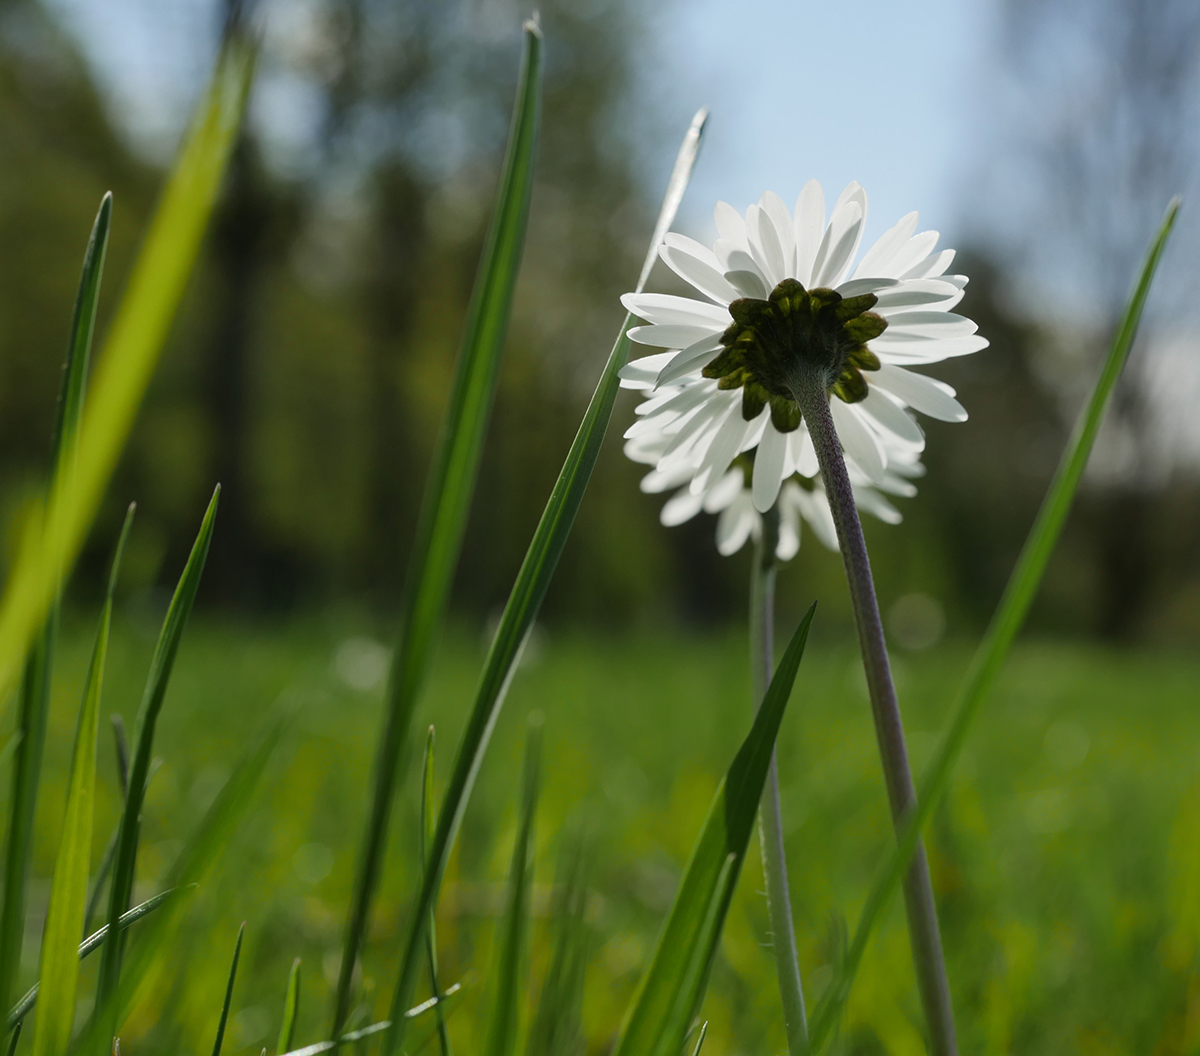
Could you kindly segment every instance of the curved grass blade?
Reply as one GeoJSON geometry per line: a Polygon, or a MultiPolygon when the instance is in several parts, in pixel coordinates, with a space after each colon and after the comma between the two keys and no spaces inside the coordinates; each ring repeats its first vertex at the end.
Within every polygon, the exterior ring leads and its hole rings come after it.
{"type": "Polygon", "coordinates": [[[293,962],[288,978],[283,1017],[276,1047],[276,1052],[281,1054],[287,1052],[293,1044],[299,1003],[301,960],[298,956],[293,962]]]}
{"type": "MultiPolygon", "coordinates": [[[[601,448],[619,386],[619,372],[627,360],[630,344],[627,333],[633,318],[627,315],[538,525],[511,592],[489,652],[468,722],[457,752],[453,772],[439,814],[430,860],[407,935],[392,1006],[393,1027],[383,1045],[384,1056],[395,1056],[402,1046],[405,1026],[396,1013],[407,1006],[415,981],[426,917],[435,899],[450,849],[456,835],[522,647],[543,600],[577,514],[601,448]]],[[[672,222],[689,179],[708,113],[700,110],[692,122],[676,160],[638,288],[645,284],[662,238],[672,222]]]]}
{"type": "MultiPolygon", "coordinates": [[[[348,1044],[358,1043],[389,1030],[392,1021],[385,1020],[343,1034],[336,1040],[327,1040],[285,1053],[280,1056],[315,1056],[334,1051],[348,1044]]],[[[460,1005],[456,999],[464,990],[463,983],[455,983],[448,988],[440,998],[431,998],[406,1011],[403,1017],[407,1020],[414,1020],[432,1009],[442,1009],[447,1019],[460,1005]]],[[[409,1052],[415,1056],[434,1037],[437,1027],[433,1026],[417,1038],[409,1052]]]]}
{"type": "Polygon", "coordinates": [[[706,824],[695,846],[651,962],[640,983],[613,1056],[677,1056],[701,1002],[726,915],[746,853],[780,723],[794,683],[816,607],[814,603],[803,618],[775,672],[751,730],[732,763],[714,799],[706,824]]]}
{"type": "MultiPolygon", "coordinates": [[[[436,820],[434,809],[435,796],[434,763],[435,729],[431,724],[428,730],[424,759],[420,809],[421,815],[419,854],[423,868],[432,841],[436,820]]],[[[440,987],[437,948],[436,916],[435,909],[431,906],[427,926],[426,943],[427,957],[433,997],[440,1000],[442,993],[440,987]]],[[[439,1045],[442,1056],[452,1056],[443,1010],[438,1004],[435,1008],[435,1018],[438,1030],[439,1045]]]]}
{"type": "MultiPolygon", "coordinates": [[[[153,656],[149,676],[135,726],[135,746],[130,768],[127,794],[120,822],[109,897],[108,924],[113,925],[130,904],[135,871],[141,812],[145,794],[155,732],[179,644],[196,596],[211,541],[220,489],[218,484],[207,508],[198,534],[167,612],[153,656]]],[[[96,1001],[103,1002],[116,986],[120,968],[123,938],[115,926],[111,931],[102,958],[96,1001]]]]}
{"type": "Polygon", "coordinates": [[[529,917],[529,904],[532,882],[533,837],[540,780],[541,718],[535,715],[529,719],[522,777],[522,796],[519,822],[510,865],[507,906],[502,925],[497,964],[496,995],[485,1052],[487,1056],[511,1056],[515,1048],[519,1024],[519,1002],[521,990],[521,964],[529,917]]]}
{"type": "MultiPolygon", "coordinates": [[[[290,704],[278,706],[253,738],[229,777],[167,874],[166,883],[171,889],[197,886],[230,839],[278,743],[291,710],[290,704]]],[[[163,942],[174,921],[176,910],[158,916],[150,927],[144,929],[139,941],[124,960],[118,987],[103,1003],[99,1003],[87,1030],[76,1041],[72,1051],[91,1053],[107,1049],[106,1035],[111,1038],[162,950],[163,942]]]]}
{"type": "MultiPolygon", "coordinates": [[[[181,892],[184,888],[175,887],[167,890],[149,899],[130,910],[120,918],[119,927],[124,930],[143,917],[152,912],[166,901],[181,892]]],[[[39,984],[35,983],[7,1015],[5,1029],[10,1030],[19,1025],[36,1004],[39,992],[39,984]]],[[[108,925],[104,925],[88,937],[78,946],[77,955],[81,961],[102,946],[108,933],[108,925]]]]}
{"type": "Polygon", "coordinates": [[[26,537],[9,575],[0,608],[0,696],[13,684],[35,632],[51,608],[60,578],[71,569],[121,452],[158,359],[200,245],[239,122],[252,73],[254,48],[243,36],[231,35],[220,52],[212,79],[165,188],[98,363],[78,434],[77,455],[70,469],[51,485],[41,530],[26,537]]]}
{"type": "MultiPolygon", "coordinates": [[[[107,844],[88,900],[84,924],[84,936],[88,934],[114,860],[120,830],[119,820],[107,844]]],[[[118,774],[121,786],[121,800],[123,805],[128,792],[129,760],[124,721],[118,712],[110,716],[113,729],[118,774]]]]}
{"type": "Polygon", "coordinates": [[[700,1028],[698,1038],[695,1046],[692,1052],[692,1056],[699,1056],[708,1030],[708,1021],[704,1021],[700,1028]]]}
{"type": "MultiPolygon", "coordinates": [[[[56,566],[48,586],[45,620],[26,659],[21,685],[14,771],[5,852],[3,905],[0,909],[0,1008],[7,1007],[19,964],[25,917],[25,893],[45,738],[53,647],[63,564],[56,566]]],[[[110,227],[112,199],[107,193],[101,202],[85,252],[52,435],[50,488],[61,483],[66,469],[73,470],[76,462],[76,440],[86,384],[95,317],[110,227]]],[[[4,696],[4,679],[0,677],[0,696],[4,696]]]]}
{"type": "Polygon", "coordinates": [[[239,929],[220,1016],[213,1049],[213,1056],[220,1056],[230,1008],[232,996],[245,930],[245,922],[241,923],[239,929]]]}
{"type": "Polygon", "coordinates": [[[15,1056],[23,1026],[23,1023],[18,1022],[12,1032],[7,1051],[8,1056],[15,1056]]]}
{"type": "Polygon", "coordinates": [[[819,1052],[839,1020],[872,932],[894,894],[915,847],[919,833],[945,792],[970,729],[995,681],[1023,624],[1068,515],[1111,395],[1134,343],[1145,302],[1179,208],[1179,199],[1172,200],[1150,249],[1088,403],[1081,414],[984,639],[978,649],[951,712],[950,722],[920,782],[917,807],[872,885],[849,948],[810,1023],[810,1051],[819,1052]]]}
{"type": "Polygon", "coordinates": [[[494,213],[470,301],[453,386],[422,503],[401,601],[401,629],[389,678],[385,725],[375,764],[373,803],[360,853],[355,890],[348,917],[331,1034],[341,1032],[351,1006],[351,983],[383,860],[389,818],[404,744],[442,622],[460,551],[490,415],[527,226],[539,125],[542,75],[542,37],[536,22],[526,23],[524,51],[509,140],[494,213]]]}
{"type": "Polygon", "coordinates": [[[115,588],[125,545],[131,528],[135,507],[131,504],[119,536],[79,715],[69,777],[66,807],[42,941],[39,984],[42,999],[35,1025],[32,1048],[33,1056],[58,1056],[67,1049],[74,1019],[79,966],[78,937],[83,927],[91,853],[99,713],[115,588]]]}

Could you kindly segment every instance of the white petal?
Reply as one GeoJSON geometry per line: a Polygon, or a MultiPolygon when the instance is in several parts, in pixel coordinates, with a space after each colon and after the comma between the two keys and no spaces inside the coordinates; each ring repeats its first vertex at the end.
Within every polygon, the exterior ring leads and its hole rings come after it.
{"type": "Polygon", "coordinates": [[[764,193],[760,199],[759,205],[770,219],[781,247],[784,263],[784,277],[792,277],[795,270],[795,236],[792,218],[782,200],[776,193],[769,191],[764,193]]]}
{"type": "Polygon", "coordinates": [[[855,503],[860,509],[873,515],[888,524],[899,524],[902,520],[902,515],[895,507],[876,491],[870,488],[855,488],[854,493],[855,503]]]}
{"type": "Polygon", "coordinates": [[[797,494],[794,501],[800,514],[813,530],[819,541],[829,550],[836,551],[838,547],[836,528],[825,493],[819,489],[808,491],[797,487],[797,494]]]}
{"type": "Polygon", "coordinates": [[[647,293],[637,294],[629,293],[621,296],[621,303],[632,313],[652,324],[674,324],[697,325],[712,329],[719,334],[732,322],[727,308],[690,298],[658,293],[647,293]]]}
{"type": "Polygon", "coordinates": [[[644,476],[639,483],[639,489],[645,494],[656,494],[677,488],[687,483],[690,479],[690,473],[683,470],[678,470],[668,473],[654,470],[644,476]]]}
{"type": "Polygon", "coordinates": [[[901,441],[907,446],[918,451],[925,448],[925,437],[918,423],[909,415],[887,394],[873,385],[868,377],[868,396],[857,406],[882,429],[901,441]]]}
{"type": "Polygon", "coordinates": [[[697,464],[711,442],[724,418],[732,409],[732,405],[717,398],[711,398],[686,417],[681,426],[673,436],[657,466],[659,470],[666,471],[683,462],[691,462],[697,464]]]}
{"type": "Polygon", "coordinates": [[[901,277],[907,279],[943,276],[955,257],[955,250],[947,249],[926,257],[909,268],[901,277]]]}
{"type": "Polygon", "coordinates": [[[724,509],[738,497],[744,486],[744,474],[742,469],[736,467],[724,475],[720,480],[703,495],[703,508],[706,513],[714,514],[724,509]]]}
{"type": "Polygon", "coordinates": [[[670,395],[668,399],[657,405],[652,411],[630,426],[624,435],[627,439],[665,431],[681,416],[694,410],[710,398],[716,390],[715,383],[705,380],[693,383],[670,395]]]}
{"type": "Polygon", "coordinates": [[[714,218],[720,239],[731,243],[743,249],[748,251],[748,240],[745,222],[742,216],[734,207],[723,201],[718,201],[714,209],[714,218]]]}
{"type": "Polygon", "coordinates": [[[860,234],[863,215],[857,203],[852,202],[835,213],[823,239],[814,264],[811,288],[834,286],[840,279],[842,274],[851,259],[860,234]]]}
{"type": "Polygon", "coordinates": [[[738,290],[738,296],[765,300],[770,292],[756,267],[754,270],[735,270],[727,271],[724,276],[731,285],[738,290]]]}
{"type": "Polygon", "coordinates": [[[890,265],[900,248],[906,244],[916,227],[918,215],[915,211],[905,216],[882,236],[876,242],[866,253],[854,273],[855,277],[874,276],[896,276],[895,271],[891,269],[890,265]]]}
{"type": "Polygon", "coordinates": [[[776,559],[784,562],[792,560],[798,552],[800,547],[799,519],[798,513],[792,509],[787,514],[781,515],[776,551],[776,559]]]}
{"type": "Polygon", "coordinates": [[[967,420],[967,413],[956,398],[954,389],[942,382],[891,364],[883,364],[872,376],[871,381],[880,388],[891,393],[914,409],[935,419],[950,422],[959,422],[967,420]]]}
{"type": "Polygon", "coordinates": [[[740,453],[748,426],[742,416],[740,407],[735,407],[724,419],[705,453],[696,475],[690,486],[693,493],[701,492],[726,473],[735,457],[740,453]]]}
{"type": "Polygon", "coordinates": [[[860,416],[861,412],[854,407],[836,398],[830,400],[830,406],[838,437],[846,454],[854,460],[872,482],[882,480],[886,463],[886,455],[878,438],[866,425],[860,416]]]}
{"type": "Polygon", "coordinates": [[[898,277],[907,274],[922,264],[932,251],[940,235],[935,231],[926,231],[913,236],[895,254],[889,264],[888,274],[898,277]]]}
{"type": "Polygon", "coordinates": [[[776,430],[773,425],[767,425],[755,456],[752,482],[754,507],[761,513],[768,511],[775,503],[783,478],[783,468],[787,445],[787,437],[776,430]]]}
{"type": "Polygon", "coordinates": [[[825,227],[825,207],[823,191],[817,180],[810,180],[800,192],[796,204],[793,224],[797,250],[796,277],[806,288],[810,287],[813,267],[825,227]]]}
{"type": "Polygon", "coordinates": [[[741,548],[750,536],[758,522],[758,516],[747,497],[743,496],[722,511],[718,520],[716,536],[718,552],[723,556],[730,556],[741,548]]]}
{"type": "Polygon", "coordinates": [[[693,495],[685,488],[672,497],[663,507],[660,513],[660,521],[666,528],[685,523],[701,511],[703,500],[702,496],[693,495]]]}
{"type": "Polygon", "coordinates": [[[886,343],[890,339],[899,336],[957,337],[973,335],[978,329],[978,324],[968,318],[957,313],[922,310],[902,313],[889,323],[887,331],[877,340],[886,343]]]}
{"type": "Polygon", "coordinates": [[[898,338],[894,341],[877,347],[874,340],[869,346],[883,362],[906,366],[934,363],[947,359],[975,353],[987,347],[989,342],[980,335],[940,339],[919,336],[905,340],[898,338]]]}
{"type": "Polygon", "coordinates": [[[787,276],[783,249],[771,219],[760,206],[751,205],[747,215],[747,226],[750,233],[751,252],[772,289],[787,276]]]}
{"type": "Polygon", "coordinates": [[[819,471],[819,466],[811,437],[806,427],[802,424],[800,428],[789,435],[789,457],[794,463],[793,471],[807,478],[815,477],[819,471]]]}
{"type": "Polygon", "coordinates": [[[699,262],[715,270],[720,270],[718,258],[710,248],[691,238],[676,232],[669,232],[664,236],[663,243],[666,247],[693,257],[699,262]]]}
{"type": "Polygon", "coordinates": [[[927,305],[961,296],[960,292],[956,286],[938,279],[908,280],[888,289],[883,290],[877,294],[877,303],[875,307],[876,311],[921,305],[927,305]]]}
{"type": "Polygon", "coordinates": [[[723,278],[720,266],[713,266],[675,247],[664,245],[659,250],[661,257],[675,273],[703,294],[722,304],[727,304],[741,295],[723,278]]]}
{"type": "Polygon", "coordinates": [[[836,287],[836,291],[844,298],[856,297],[869,293],[873,293],[899,286],[899,280],[888,278],[855,278],[842,283],[836,287]]]}
{"type": "Polygon", "coordinates": [[[675,353],[661,353],[643,357],[629,362],[618,372],[621,379],[621,387],[625,388],[644,389],[653,388],[659,373],[673,357],[675,353]]]}
{"type": "Polygon", "coordinates": [[[714,330],[709,327],[675,324],[651,324],[632,328],[627,332],[631,340],[640,344],[676,350],[681,350],[700,341],[709,339],[714,336],[714,330]]]}
{"type": "Polygon", "coordinates": [[[662,369],[657,379],[657,386],[666,385],[705,365],[721,347],[718,334],[712,340],[698,342],[676,353],[670,363],[662,369]]]}

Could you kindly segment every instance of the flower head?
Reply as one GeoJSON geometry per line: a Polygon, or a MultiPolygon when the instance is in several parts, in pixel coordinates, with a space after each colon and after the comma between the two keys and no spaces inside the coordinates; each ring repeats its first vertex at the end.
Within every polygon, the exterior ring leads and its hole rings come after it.
{"type": "Polygon", "coordinates": [[[831,399],[831,412],[844,450],[870,484],[883,485],[891,464],[912,462],[924,446],[924,435],[909,409],[946,421],[964,421],[967,415],[950,387],[909,368],[979,351],[987,345],[972,321],[951,311],[961,299],[967,277],[947,274],[954,251],[935,252],[937,232],[916,233],[917,214],[912,212],[883,235],[854,266],[867,209],[866,193],[852,182],[838,199],[826,223],[823,191],[815,180],[803,188],[793,214],[769,191],[742,216],[724,202],[715,209],[719,237],[712,249],[676,233],[667,235],[660,253],[664,261],[697,291],[698,297],[627,293],[622,303],[649,324],[630,330],[632,341],[672,351],[632,361],[621,374],[626,385],[651,390],[641,418],[626,435],[632,439],[670,428],[672,440],[663,447],[656,469],[677,475],[690,465],[689,494],[702,496],[723,480],[738,457],[753,450],[752,505],[761,514],[777,502],[783,482],[797,473],[813,477],[817,464],[794,393],[800,383],[817,378],[831,399]]]}

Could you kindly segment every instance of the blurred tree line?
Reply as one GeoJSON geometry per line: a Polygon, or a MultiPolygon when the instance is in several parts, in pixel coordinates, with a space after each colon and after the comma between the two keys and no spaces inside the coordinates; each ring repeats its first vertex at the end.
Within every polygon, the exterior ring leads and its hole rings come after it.
{"type": "MultiPolygon", "coordinates": [[[[389,608],[397,593],[491,202],[515,83],[521,13],[504,0],[451,4],[428,0],[314,0],[264,44],[263,76],[302,82],[317,116],[302,160],[281,163],[263,121],[250,123],[238,145],[206,254],[84,563],[82,588],[98,576],[121,510],[134,497],[141,509],[126,568],[142,588],[169,582],[177,571],[213,483],[223,482],[221,511],[204,594],[208,603],[253,611],[300,607],[337,598],[389,608]]],[[[456,589],[459,610],[484,617],[502,603],[623,313],[616,299],[635,277],[661,188],[642,186],[628,137],[634,48],[643,12],[633,0],[556,0],[542,5],[548,60],[542,140],[529,239],[492,428],[456,589]]],[[[117,209],[104,304],[112,310],[160,176],[116,130],[75,44],[34,0],[5,0],[0,6],[0,236],[0,497],[7,526],[31,495],[41,471],[77,271],[93,211],[104,189],[115,190],[117,209]]],[[[884,598],[927,592],[970,627],[987,619],[1058,459],[1070,413],[1044,367],[1072,361],[1053,325],[1015,309],[1010,265],[984,246],[962,258],[972,281],[963,311],[977,319],[993,347],[943,371],[973,415],[965,427],[928,424],[930,474],[900,527],[870,529],[884,598]]],[[[638,492],[639,470],[619,454],[633,401],[624,398],[548,605],[547,615],[603,622],[673,618],[712,621],[740,614],[747,560],[718,558],[708,517],[668,531],[656,523],[660,499],[638,492]]],[[[1100,488],[1084,503],[1053,569],[1038,616],[1044,627],[1125,634],[1183,634],[1200,626],[1200,574],[1194,544],[1200,497],[1173,479],[1150,494],[1160,506],[1140,552],[1139,609],[1123,624],[1103,611],[1114,559],[1111,511],[1100,488]]],[[[797,606],[816,593],[832,614],[846,611],[838,561],[810,539],[784,581],[797,606]]],[[[681,129],[653,128],[655,166],[665,181],[681,129]]]]}

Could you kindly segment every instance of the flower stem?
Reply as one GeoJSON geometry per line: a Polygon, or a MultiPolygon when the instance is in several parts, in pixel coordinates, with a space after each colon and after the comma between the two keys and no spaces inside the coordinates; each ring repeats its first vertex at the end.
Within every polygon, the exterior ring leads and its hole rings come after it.
{"type": "MultiPolygon", "coordinates": [[[[867,549],[842,451],[831,414],[825,387],[820,377],[802,376],[795,382],[794,393],[813,442],[832,513],[848,579],[892,817],[897,834],[917,802],[867,549]]],[[[930,1038],[932,1056],[955,1056],[957,1048],[953,1011],[928,863],[923,843],[919,841],[904,880],[905,905],[920,994],[930,1038]]]]}
{"type": "MultiPolygon", "coordinates": [[[[789,891],[781,816],[777,759],[773,750],[759,815],[759,834],[771,934],[790,1056],[800,1056],[808,1050],[808,1030],[789,891]]],[[[756,706],[760,707],[773,672],[774,593],[779,515],[775,507],[763,517],[763,529],[755,549],[750,582],[750,629],[752,682],[756,706]]]]}

